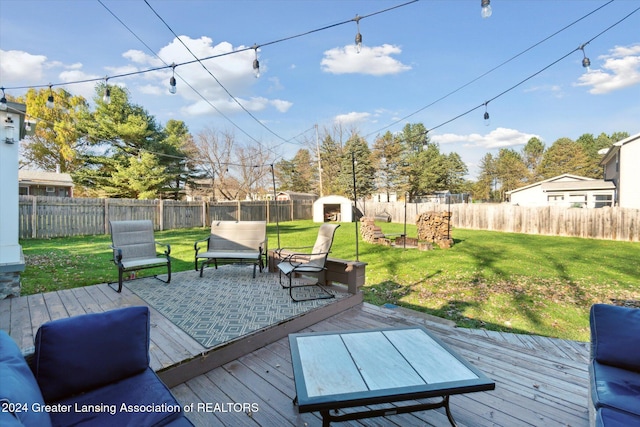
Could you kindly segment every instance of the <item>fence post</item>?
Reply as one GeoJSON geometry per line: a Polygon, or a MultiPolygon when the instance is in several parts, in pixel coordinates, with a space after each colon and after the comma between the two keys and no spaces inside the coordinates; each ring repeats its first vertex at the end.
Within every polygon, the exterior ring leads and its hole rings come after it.
{"type": "Polygon", "coordinates": [[[31,220],[32,234],[32,238],[37,238],[37,204],[36,197],[38,196],[31,196],[32,198],[32,215],[31,220]]]}
{"type": "Polygon", "coordinates": [[[158,208],[157,213],[159,216],[158,223],[159,221],[159,230],[163,232],[164,220],[164,199],[160,199],[158,204],[158,208]]]}
{"type": "Polygon", "coordinates": [[[106,198],[104,199],[103,208],[104,228],[104,234],[109,234],[109,200],[110,199],[106,198]]]}

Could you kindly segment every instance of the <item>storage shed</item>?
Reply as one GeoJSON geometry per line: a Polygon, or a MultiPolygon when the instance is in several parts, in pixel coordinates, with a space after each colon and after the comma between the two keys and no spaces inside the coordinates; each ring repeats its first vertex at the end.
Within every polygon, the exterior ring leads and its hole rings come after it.
{"type": "Polygon", "coordinates": [[[314,222],[327,222],[331,221],[340,222],[352,222],[353,218],[353,209],[352,202],[344,196],[331,195],[320,198],[314,202],[313,211],[313,218],[314,222]]]}

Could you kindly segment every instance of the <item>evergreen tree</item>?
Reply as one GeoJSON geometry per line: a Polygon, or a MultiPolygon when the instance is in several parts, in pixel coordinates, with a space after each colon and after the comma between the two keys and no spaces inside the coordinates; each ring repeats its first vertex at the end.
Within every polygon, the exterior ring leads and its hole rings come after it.
{"type": "Polygon", "coordinates": [[[354,170],[355,172],[355,183],[356,195],[358,199],[369,197],[373,192],[375,188],[375,170],[371,161],[371,152],[366,141],[357,134],[353,134],[345,144],[341,161],[341,168],[338,180],[340,185],[340,194],[352,199],[354,192],[354,170]]]}

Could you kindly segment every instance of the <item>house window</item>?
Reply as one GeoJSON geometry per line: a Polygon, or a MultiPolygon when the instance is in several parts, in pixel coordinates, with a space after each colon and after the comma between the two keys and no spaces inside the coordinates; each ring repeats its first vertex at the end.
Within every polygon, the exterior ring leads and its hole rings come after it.
{"type": "Polygon", "coordinates": [[[613,205],[613,195],[611,194],[599,194],[594,196],[595,202],[594,206],[596,207],[594,208],[608,207],[612,207],[613,205]]]}
{"type": "Polygon", "coordinates": [[[548,195],[548,202],[560,202],[564,200],[564,195],[548,195]]]}
{"type": "Polygon", "coordinates": [[[20,186],[19,189],[19,195],[29,195],[29,187],[24,186],[20,186]]]}
{"type": "Polygon", "coordinates": [[[46,193],[55,193],[55,187],[46,187],[46,193]]]}
{"type": "Polygon", "coordinates": [[[577,194],[573,195],[569,195],[569,203],[571,207],[581,208],[585,208],[586,206],[587,196],[584,194],[577,194]]]}

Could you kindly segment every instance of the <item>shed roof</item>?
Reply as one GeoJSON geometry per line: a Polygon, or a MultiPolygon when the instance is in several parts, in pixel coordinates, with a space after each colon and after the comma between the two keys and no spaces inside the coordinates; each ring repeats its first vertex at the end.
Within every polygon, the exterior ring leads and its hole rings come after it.
{"type": "Polygon", "coordinates": [[[44,171],[18,170],[18,179],[20,184],[43,185],[49,185],[65,187],[73,187],[74,184],[70,174],[66,173],[46,172],[44,171]]]}

